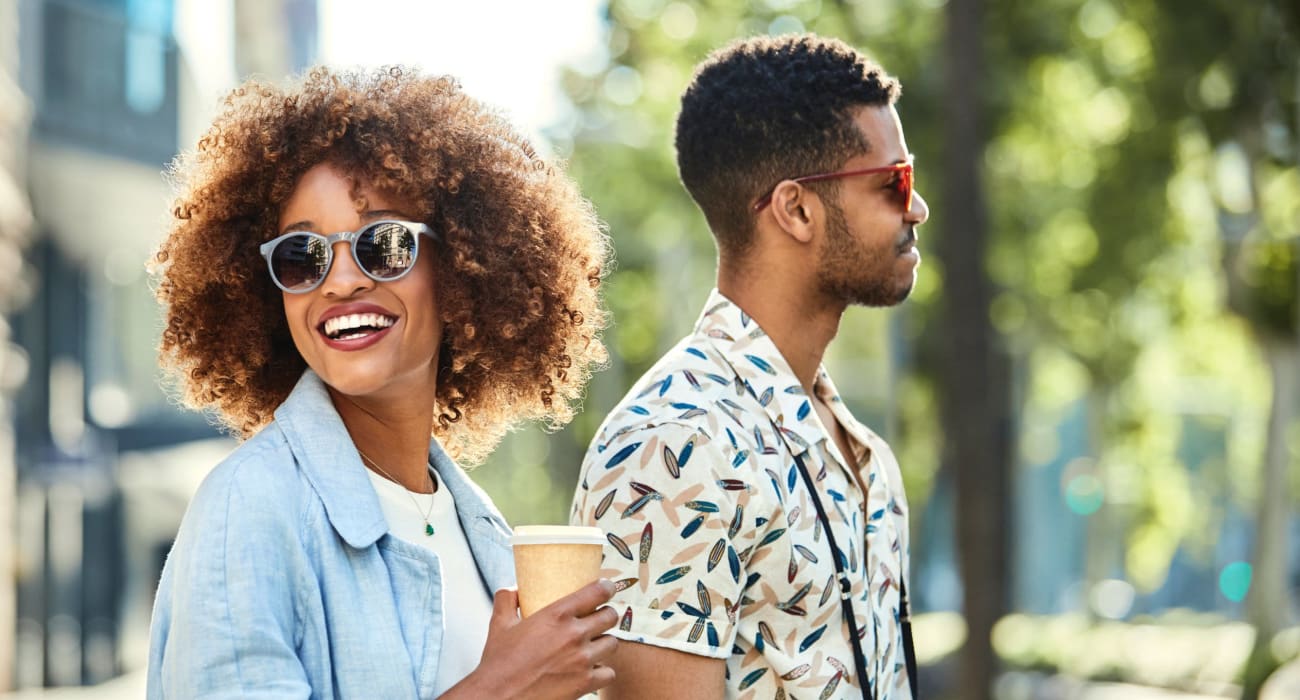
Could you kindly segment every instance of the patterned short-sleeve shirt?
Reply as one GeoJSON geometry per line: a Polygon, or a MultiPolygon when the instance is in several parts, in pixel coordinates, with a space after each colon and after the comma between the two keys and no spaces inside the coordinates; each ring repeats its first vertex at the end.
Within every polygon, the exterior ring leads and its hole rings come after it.
{"type": "Polygon", "coordinates": [[[617,582],[614,604],[622,619],[613,634],[620,638],[726,660],[728,698],[848,698],[861,696],[829,544],[794,457],[802,457],[843,553],[873,694],[880,700],[909,699],[900,625],[900,579],[907,570],[907,509],[897,462],[885,442],[851,416],[823,368],[813,387],[854,443],[849,459],[868,488],[864,495],[790,367],[762,329],[736,305],[714,289],[694,330],[652,368],[607,418],[585,457],[571,521],[601,527],[607,536],[602,575],[617,582]]]}

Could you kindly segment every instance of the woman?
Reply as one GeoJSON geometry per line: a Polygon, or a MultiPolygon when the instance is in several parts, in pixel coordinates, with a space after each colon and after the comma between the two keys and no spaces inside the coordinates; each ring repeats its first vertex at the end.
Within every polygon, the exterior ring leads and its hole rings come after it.
{"type": "Polygon", "coordinates": [[[189,405],[211,411],[245,441],[209,475],[191,503],[161,578],[154,612],[148,680],[150,697],[571,698],[609,684],[613,672],[601,665],[616,643],[602,633],[616,622],[609,581],[596,582],[523,621],[518,617],[506,523],[452,459],[476,462],[520,419],[567,422],[590,369],[605,358],[597,334],[605,319],[597,294],[610,247],[589,205],[562,174],[544,164],[503,120],[463,93],[454,81],[390,69],[367,74],[316,70],[288,90],[255,83],[236,89],[195,152],[182,157],[174,170],[181,188],[173,225],[153,260],[159,298],[166,311],[161,363],[177,377],[189,405]]]}

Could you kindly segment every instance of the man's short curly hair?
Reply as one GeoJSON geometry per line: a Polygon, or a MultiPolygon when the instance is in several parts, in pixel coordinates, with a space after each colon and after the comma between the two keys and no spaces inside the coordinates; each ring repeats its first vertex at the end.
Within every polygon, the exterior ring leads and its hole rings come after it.
{"type": "Polygon", "coordinates": [[[837,169],[849,158],[870,149],[853,120],[858,107],[892,105],[901,93],[900,84],[877,64],[839,40],[810,35],[760,36],[738,41],[716,51],[697,67],[694,77],[682,95],[675,137],[678,168],[683,184],[703,212],[723,253],[743,254],[749,246],[755,219],[750,206],[782,179],[837,169]]]}
{"type": "Polygon", "coordinates": [[[445,324],[439,358],[435,424],[430,428],[452,455],[470,464],[481,460],[516,421],[538,419],[553,427],[570,420],[590,372],[607,358],[598,336],[606,321],[598,289],[610,262],[609,241],[592,208],[566,176],[540,159],[528,143],[500,116],[465,94],[452,77],[426,77],[400,67],[342,73],[318,67],[287,88],[252,81],[234,90],[194,152],[183,154],[172,166],[179,190],[172,225],[150,265],[166,320],[160,344],[160,362],[177,380],[190,407],[213,410],[233,434],[246,438],[268,423],[307,365],[292,342],[279,289],[272,282],[257,248],[276,235],[279,211],[303,173],[326,161],[368,186],[411,203],[414,215],[436,231],[437,300],[445,324]]]}

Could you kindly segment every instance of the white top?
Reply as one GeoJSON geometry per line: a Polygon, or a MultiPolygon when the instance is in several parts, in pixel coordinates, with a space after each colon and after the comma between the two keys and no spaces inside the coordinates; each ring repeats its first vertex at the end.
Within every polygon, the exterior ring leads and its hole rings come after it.
{"type": "Polygon", "coordinates": [[[457,516],[453,496],[448,489],[440,487],[432,494],[415,493],[367,469],[392,535],[433,552],[438,558],[443,597],[440,608],[444,617],[444,631],[434,697],[441,695],[475,669],[480,661],[492,612],[492,598],[481,582],[473,556],[457,516]],[[435,528],[435,535],[427,536],[424,516],[433,502],[429,521],[435,528]]]}

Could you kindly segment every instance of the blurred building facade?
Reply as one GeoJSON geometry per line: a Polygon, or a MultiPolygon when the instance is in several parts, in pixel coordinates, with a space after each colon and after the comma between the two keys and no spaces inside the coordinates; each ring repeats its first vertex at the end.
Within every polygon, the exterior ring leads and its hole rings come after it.
{"type": "MultiPolygon", "coordinates": [[[[0,258],[7,266],[0,307],[7,309],[21,301],[20,251],[18,245],[25,237],[31,223],[31,213],[27,196],[23,161],[30,108],[18,85],[18,65],[17,0],[0,0],[0,258]]],[[[14,456],[11,406],[7,400],[9,393],[25,375],[24,354],[9,345],[10,329],[7,323],[0,323],[0,389],[0,571],[14,571],[15,557],[12,509],[8,507],[14,501],[16,470],[14,456]]],[[[6,631],[15,629],[17,608],[16,591],[12,577],[0,577],[0,689],[12,685],[13,674],[14,638],[6,631]]]]}
{"type": "MultiPolygon", "coordinates": [[[[177,151],[196,142],[223,95],[241,76],[256,72],[277,79],[314,61],[317,31],[315,0],[8,0],[0,4],[0,51],[14,60],[0,65],[0,92],[6,96],[4,75],[13,75],[32,108],[27,159],[13,179],[30,194],[33,222],[26,259],[27,303],[10,316],[15,344],[21,347],[27,371],[13,404],[15,471],[10,494],[0,484],[0,512],[13,513],[15,550],[14,604],[7,607],[0,586],[0,668],[0,688],[99,684],[143,663],[149,611],[162,562],[193,486],[230,445],[202,416],[181,413],[159,386],[155,344],[161,323],[143,266],[166,226],[172,193],[163,171],[177,151]]],[[[15,120],[0,111],[6,145],[15,120]]],[[[0,439],[0,482],[4,481],[5,440],[0,439]]],[[[0,205],[0,235],[8,233],[0,205]]]]}

